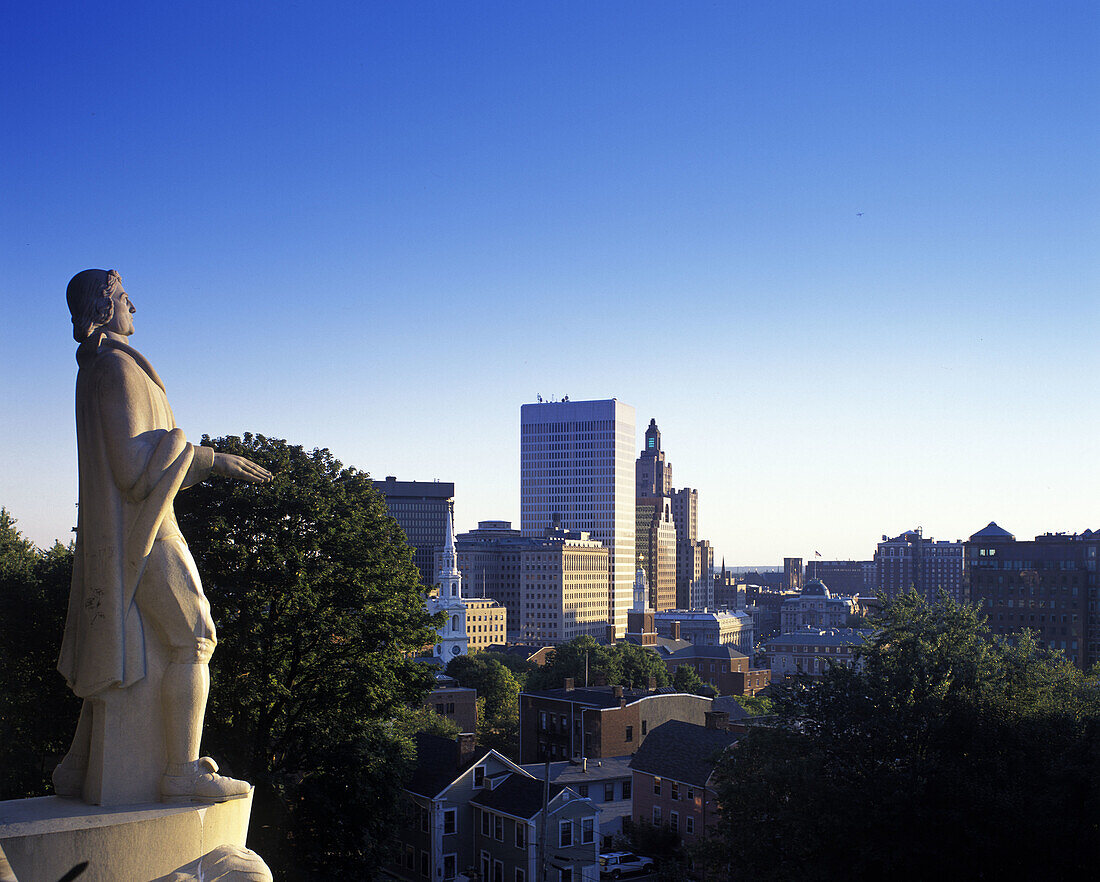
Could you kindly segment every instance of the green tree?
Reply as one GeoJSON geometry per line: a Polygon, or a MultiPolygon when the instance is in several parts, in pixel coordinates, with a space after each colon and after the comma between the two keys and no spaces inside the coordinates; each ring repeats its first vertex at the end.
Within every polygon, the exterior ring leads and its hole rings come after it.
{"type": "Polygon", "coordinates": [[[396,716],[392,724],[397,734],[401,737],[411,740],[416,734],[425,733],[453,739],[461,730],[459,726],[454,720],[436,713],[432,708],[424,706],[413,708],[404,708],[396,716]]]}
{"type": "Polygon", "coordinates": [[[650,650],[629,643],[599,644],[591,636],[581,636],[558,646],[549,655],[546,665],[531,673],[528,678],[528,688],[535,689],[561,688],[565,678],[573,678],[577,687],[595,682],[597,678],[603,678],[608,684],[632,687],[646,687],[650,678],[655,679],[658,686],[669,685],[670,679],[667,668],[658,656],[650,650]]]}
{"type": "Polygon", "coordinates": [[[476,689],[478,694],[478,741],[481,746],[496,749],[507,755],[514,754],[518,741],[518,696],[520,687],[511,671],[496,659],[487,657],[485,653],[475,653],[456,657],[447,664],[446,672],[458,682],[460,686],[476,689]]]}
{"type": "Polygon", "coordinates": [[[43,553],[19,533],[11,514],[0,508],[0,800],[51,794],[50,772],[69,746],[81,704],[68,688],[56,668],[66,611],[72,570],[72,550],[58,543],[43,553]]]}
{"type": "Polygon", "coordinates": [[[275,473],[272,483],[255,485],[213,479],[181,493],[176,502],[178,518],[197,562],[217,622],[219,645],[211,666],[213,680],[205,734],[206,745],[230,773],[256,784],[256,800],[250,842],[284,878],[371,877],[385,858],[394,804],[413,753],[412,745],[389,721],[421,702],[434,681],[426,667],[412,662],[411,655],[435,638],[406,539],[365,474],[343,466],[326,450],[309,451],[276,439],[249,435],[202,441],[217,450],[247,457],[275,473]]]}
{"type": "Polygon", "coordinates": [[[673,677],[672,684],[678,692],[697,694],[705,685],[695,668],[689,665],[679,665],[676,669],[675,673],[673,677]]]}
{"type": "Polygon", "coordinates": [[[1024,634],[1014,646],[993,637],[978,610],[943,597],[933,606],[911,591],[885,605],[877,636],[860,652],[862,670],[833,665],[819,679],[803,678],[776,690],[777,727],[754,727],[721,764],[717,773],[722,835],[707,857],[710,870],[723,878],[760,880],[882,878],[1067,878],[1087,872],[1100,837],[1100,682],[1024,634]],[[1026,815],[1027,845],[1021,848],[1020,823],[1026,815]]]}

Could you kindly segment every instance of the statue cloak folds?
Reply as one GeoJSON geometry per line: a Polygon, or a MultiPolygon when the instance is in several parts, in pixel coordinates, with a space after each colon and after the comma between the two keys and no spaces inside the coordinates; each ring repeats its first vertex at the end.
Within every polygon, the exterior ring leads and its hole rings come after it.
{"type": "Polygon", "coordinates": [[[130,686],[146,675],[144,626],[134,595],[155,540],[180,535],[172,505],[177,492],[211,474],[214,450],[190,444],[175,424],[162,381],[148,361],[133,348],[95,332],[77,351],[76,417],[80,481],[78,523],[71,594],[58,668],[76,695],[85,698],[109,688],[130,686]]]}

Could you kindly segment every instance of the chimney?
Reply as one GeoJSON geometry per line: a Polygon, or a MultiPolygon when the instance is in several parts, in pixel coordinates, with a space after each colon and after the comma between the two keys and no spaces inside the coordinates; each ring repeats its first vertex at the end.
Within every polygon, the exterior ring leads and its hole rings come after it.
{"type": "Polygon", "coordinates": [[[623,688],[620,684],[612,687],[612,696],[619,699],[623,698],[623,688]]]}
{"type": "Polygon", "coordinates": [[[472,733],[461,733],[456,736],[456,742],[457,760],[459,768],[464,768],[473,757],[476,750],[476,734],[472,733]]]}
{"type": "Polygon", "coordinates": [[[729,713],[722,711],[707,711],[705,714],[705,727],[708,729],[727,730],[729,722],[729,713]]]}
{"type": "Polygon", "coordinates": [[[671,628],[672,639],[677,640],[681,639],[681,623],[678,621],[673,621],[671,628]]]}
{"type": "Polygon", "coordinates": [[[570,678],[564,678],[564,687],[565,691],[574,691],[575,687],[575,682],[574,678],[568,677],[570,678]]]}

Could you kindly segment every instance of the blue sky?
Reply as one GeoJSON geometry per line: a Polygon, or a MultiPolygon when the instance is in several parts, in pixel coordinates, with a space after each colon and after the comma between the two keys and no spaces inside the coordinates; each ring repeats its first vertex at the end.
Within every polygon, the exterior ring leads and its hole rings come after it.
{"type": "Polygon", "coordinates": [[[165,378],[178,423],[193,437],[254,431],[322,447],[377,477],[454,480],[459,529],[488,518],[518,518],[518,407],[540,395],[619,399],[637,407],[639,433],[656,416],[678,485],[700,489],[701,531],[731,563],[776,563],[784,555],[868,558],[879,535],[921,526],[937,538],[963,538],[994,519],[1019,535],[1100,527],[1096,397],[1100,93],[1100,8],[1091,3],[940,2],[668,3],[594,3],[26,4],[8,10],[0,82],[7,123],[0,138],[0,238],[7,253],[9,334],[0,351],[0,500],[39,544],[68,534],[76,495],[72,343],[63,294],[69,276],[88,266],[118,269],[138,309],[134,341],[165,378]]]}

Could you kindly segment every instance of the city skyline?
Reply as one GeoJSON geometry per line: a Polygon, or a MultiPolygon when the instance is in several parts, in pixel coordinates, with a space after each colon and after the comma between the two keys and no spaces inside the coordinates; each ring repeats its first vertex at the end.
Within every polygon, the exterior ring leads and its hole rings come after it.
{"type": "Polygon", "coordinates": [[[13,10],[10,50],[0,62],[9,101],[0,157],[8,173],[0,224],[7,250],[12,328],[0,353],[4,377],[0,502],[39,546],[70,537],[77,493],[73,393],[76,368],[63,291],[70,276],[87,267],[117,268],[136,305],[134,346],[156,362],[187,437],[257,432],[330,451],[377,479],[454,482],[456,530],[495,518],[520,523],[519,405],[545,398],[618,399],[637,409],[635,457],[650,418],[656,418],[677,486],[699,489],[699,531],[731,565],[778,565],[784,556],[869,559],[879,538],[922,526],[926,537],[963,540],[993,520],[1019,537],[1099,527],[1100,476],[1089,467],[1100,422],[1088,403],[1096,355],[1100,171],[1097,167],[1100,10],[1088,3],[805,3],[781,6],[660,4],[455,7],[447,4],[273,9],[264,17],[203,2],[184,10],[125,3],[13,10]]]}

